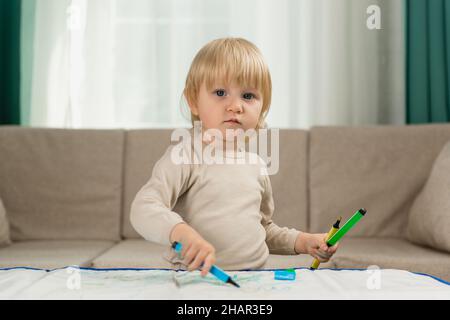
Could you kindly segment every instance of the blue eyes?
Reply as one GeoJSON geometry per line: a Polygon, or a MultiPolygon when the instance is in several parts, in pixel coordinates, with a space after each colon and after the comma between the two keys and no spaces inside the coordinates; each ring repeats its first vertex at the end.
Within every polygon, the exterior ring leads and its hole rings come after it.
{"type": "Polygon", "coordinates": [[[225,91],[223,90],[217,90],[215,91],[216,93],[219,97],[223,97],[225,95],[225,91]]]}
{"type": "MultiPolygon", "coordinates": [[[[250,99],[255,98],[255,95],[253,93],[244,93],[243,96],[243,98],[247,100],[252,100],[250,99]]],[[[215,94],[220,97],[224,97],[226,93],[225,94],[225,90],[219,89],[214,91],[215,94]]]]}
{"type": "Polygon", "coordinates": [[[254,96],[252,93],[246,93],[243,95],[244,99],[249,99],[249,100],[255,97],[254,96]]]}

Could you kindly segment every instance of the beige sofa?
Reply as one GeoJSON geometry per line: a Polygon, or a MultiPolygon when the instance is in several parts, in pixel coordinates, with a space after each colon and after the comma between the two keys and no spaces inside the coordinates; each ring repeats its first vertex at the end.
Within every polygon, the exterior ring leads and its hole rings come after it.
{"type": "MultiPolygon", "coordinates": [[[[171,129],[119,130],[77,130],[0,126],[0,197],[3,201],[9,221],[12,244],[0,249],[0,268],[23,266],[51,269],[71,265],[100,268],[168,268],[172,266],[161,257],[166,248],[143,240],[133,229],[129,220],[130,205],[140,187],[149,179],[154,164],[161,156],[170,142],[171,129]]],[[[409,209],[427,179],[434,161],[442,147],[450,138],[450,125],[347,127],[315,127],[310,130],[280,129],[280,171],[271,177],[275,203],[275,223],[311,232],[327,232],[337,216],[342,215],[346,219],[362,206],[368,210],[366,217],[341,242],[339,250],[330,262],[320,266],[331,268],[364,268],[374,265],[384,268],[395,268],[430,274],[450,281],[450,254],[408,242],[405,235],[409,209]]],[[[271,255],[265,268],[308,267],[313,259],[307,255],[291,256],[271,255]]]]}

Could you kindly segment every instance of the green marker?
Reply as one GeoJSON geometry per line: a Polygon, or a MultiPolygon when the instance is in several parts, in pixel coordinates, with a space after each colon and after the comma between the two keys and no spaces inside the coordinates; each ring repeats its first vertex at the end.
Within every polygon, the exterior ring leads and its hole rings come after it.
{"type": "Polygon", "coordinates": [[[327,245],[330,247],[336,244],[357,222],[365,215],[367,211],[363,208],[361,208],[338,230],[327,242],[327,245]]]}

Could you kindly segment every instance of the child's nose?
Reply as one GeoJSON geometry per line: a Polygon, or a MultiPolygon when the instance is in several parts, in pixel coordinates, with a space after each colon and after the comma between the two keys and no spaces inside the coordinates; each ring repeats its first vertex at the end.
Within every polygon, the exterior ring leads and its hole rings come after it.
{"type": "Polygon", "coordinates": [[[242,103],[237,102],[232,104],[227,108],[227,111],[240,112],[244,111],[243,110],[243,106],[242,103]]]}

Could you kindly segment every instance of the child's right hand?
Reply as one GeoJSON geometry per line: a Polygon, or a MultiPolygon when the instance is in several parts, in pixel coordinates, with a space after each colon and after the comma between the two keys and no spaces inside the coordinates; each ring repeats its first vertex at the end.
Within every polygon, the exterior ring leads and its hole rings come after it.
{"type": "Polygon", "coordinates": [[[171,244],[175,241],[180,242],[182,245],[181,257],[184,258],[183,263],[188,266],[188,270],[192,271],[202,266],[201,275],[205,277],[216,260],[215,255],[215,248],[208,242],[201,237],[202,236],[186,223],[179,223],[172,229],[170,237],[171,244]]]}

